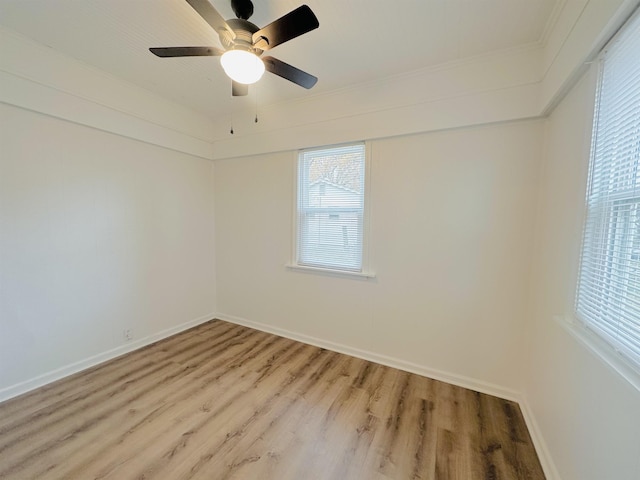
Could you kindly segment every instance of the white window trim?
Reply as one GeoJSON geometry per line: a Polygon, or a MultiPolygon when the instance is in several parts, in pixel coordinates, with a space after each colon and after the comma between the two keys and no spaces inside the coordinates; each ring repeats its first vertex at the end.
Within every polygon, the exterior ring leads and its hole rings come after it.
{"type": "Polygon", "coordinates": [[[291,270],[296,270],[304,272],[314,273],[327,275],[332,276],[358,277],[363,278],[375,278],[375,273],[367,271],[356,271],[342,270],[326,268],[316,267],[304,265],[293,263],[289,263],[284,266],[291,270]]]}
{"type": "Polygon", "coordinates": [[[308,273],[340,277],[349,277],[363,279],[371,279],[377,276],[371,269],[370,243],[371,221],[371,163],[372,149],[371,142],[365,140],[365,153],[364,194],[363,225],[362,262],[361,271],[356,271],[309,266],[297,263],[298,221],[298,214],[297,210],[298,204],[299,158],[299,153],[303,151],[332,148],[352,144],[357,142],[330,145],[313,148],[297,150],[293,152],[293,159],[292,224],[292,242],[291,261],[284,266],[289,270],[308,273]]]}
{"type": "Polygon", "coordinates": [[[554,320],[573,338],[580,344],[585,347],[593,354],[602,361],[605,366],[614,373],[619,375],[639,391],[640,391],[640,372],[635,364],[629,358],[619,351],[610,343],[605,340],[598,334],[591,329],[573,313],[572,315],[564,316],[553,316],[554,320]]]}
{"type": "MultiPolygon", "coordinates": [[[[565,301],[564,315],[553,315],[553,321],[559,326],[575,341],[601,362],[603,366],[615,375],[619,376],[629,383],[640,392],[640,373],[634,363],[623,354],[615,349],[613,345],[606,341],[579,319],[575,311],[575,297],[580,265],[580,255],[582,247],[582,239],[584,223],[587,214],[586,193],[590,160],[592,131],[584,137],[583,149],[589,161],[583,163],[579,175],[583,188],[577,201],[581,204],[583,221],[579,223],[573,234],[577,246],[575,254],[571,257],[571,277],[574,288],[568,289],[565,301]]],[[[587,74],[591,96],[595,100],[599,73],[598,61],[590,62],[587,74]]],[[[592,110],[589,121],[592,125],[594,111],[592,110]]]]}
{"type": "MultiPolygon", "coordinates": [[[[581,200],[582,204],[582,220],[576,233],[577,245],[577,253],[572,260],[572,274],[574,289],[570,290],[566,302],[565,315],[553,315],[553,320],[560,326],[575,340],[600,360],[603,365],[613,373],[619,375],[640,392],[640,369],[638,364],[588,325],[588,323],[580,318],[576,311],[576,300],[583,243],[584,227],[587,216],[587,199],[588,179],[592,158],[592,140],[595,129],[591,128],[589,135],[585,135],[584,149],[587,160],[581,173],[583,187],[581,200]]],[[[594,124],[595,107],[597,99],[601,62],[611,42],[615,40],[623,29],[623,25],[595,57],[592,61],[586,62],[589,66],[588,74],[593,105],[593,109],[591,113],[590,124],[594,124]]],[[[626,20],[630,21],[640,14],[640,9],[626,20]]]]}

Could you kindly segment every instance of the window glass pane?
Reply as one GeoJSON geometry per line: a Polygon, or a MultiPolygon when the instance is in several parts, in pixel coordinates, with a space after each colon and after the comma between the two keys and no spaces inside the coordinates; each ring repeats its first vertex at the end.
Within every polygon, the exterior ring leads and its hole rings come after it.
{"type": "Polygon", "coordinates": [[[364,143],[330,148],[302,151],[299,155],[298,180],[297,263],[302,265],[356,271],[360,271],[362,266],[365,154],[364,143]]]}

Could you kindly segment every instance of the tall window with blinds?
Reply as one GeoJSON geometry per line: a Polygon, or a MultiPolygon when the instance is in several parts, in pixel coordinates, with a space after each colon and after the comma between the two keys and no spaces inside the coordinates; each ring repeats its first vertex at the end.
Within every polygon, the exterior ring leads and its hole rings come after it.
{"type": "Polygon", "coordinates": [[[296,264],[303,266],[357,272],[362,272],[365,187],[365,171],[366,159],[364,142],[328,148],[303,150],[298,155],[297,243],[296,264]]]}
{"type": "Polygon", "coordinates": [[[601,55],[599,84],[597,94],[587,197],[587,210],[576,304],[578,318],[640,367],[640,103],[640,15],[636,15],[614,39],[601,55]]]}

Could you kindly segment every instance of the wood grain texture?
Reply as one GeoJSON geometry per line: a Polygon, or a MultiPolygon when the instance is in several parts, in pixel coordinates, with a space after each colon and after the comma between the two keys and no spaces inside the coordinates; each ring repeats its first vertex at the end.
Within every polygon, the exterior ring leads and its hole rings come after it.
{"type": "Polygon", "coordinates": [[[515,403],[402,371],[233,324],[215,320],[1,404],[0,405],[0,479],[306,479],[540,480],[545,479],[519,408],[515,403]]]}

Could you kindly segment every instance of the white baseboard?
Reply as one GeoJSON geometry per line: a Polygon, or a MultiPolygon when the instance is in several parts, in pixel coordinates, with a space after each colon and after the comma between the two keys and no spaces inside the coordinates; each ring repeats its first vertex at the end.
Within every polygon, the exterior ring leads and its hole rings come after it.
{"type": "Polygon", "coordinates": [[[520,407],[526,423],[540,462],[545,474],[546,480],[561,480],[560,475],[554,463],[546,442],[545,442],[539,426],[524,394],[519,401],[520,407]]]}
{"type": "Polygon", "coordinates": [[[405,371],[516,402],[519,404],[547,480],[561,480],[533,413],[522,393],[502,386],[420,365],[400,359],[360,349],[257,322],[251,321],[227,314],[219,313],[204,316],[164,330],[146,337],[52,371],[31,379],[0,390],[0,402],[14,397],[140,348],[216,318],[301,342],[377,363],[405,371]]]}
{"type": "Polygon", "coordinates": [[[215,314],[209,314],[153,334],[149,336],[125,344],[115,348],[65,366],[0,390],[0,402],[4,401],[50,383],[117,357],[148,345],[208,321],[214,318],[215,314]]]}
{"type": "Polygon", "coordinates": [[[252,321],[218,312],[216,318],[287,338],[366,360],[455,385],[502,398],[518,402],[522,396],[519,391],[491,383],[409,362],[405,360],[376,353],[295,332],[270,325],[252,321]]]}
{"type": "Polygon", "coordinates": [[[491,383],[468,377],[427,367],[400,359],[383,355],[295,332],[270,325],[248,320],[231,315],[217,313],[216,318],[301,342],[377,363],[451,384],[483,393],[514,401],[519,404],[547,480],[561,480],[543,437],[533,414],[522,393],[518,391],[491,383]]]}

